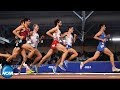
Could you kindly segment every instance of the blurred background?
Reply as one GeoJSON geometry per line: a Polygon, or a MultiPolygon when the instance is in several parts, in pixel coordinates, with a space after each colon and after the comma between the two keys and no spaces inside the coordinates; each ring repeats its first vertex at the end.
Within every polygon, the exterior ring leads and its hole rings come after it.
{"type": "MultiPolygon", "coordinates": [[[[43,40],[43,42],[39,43],[38,50],[44,55],[46,54],[50,47],[52,40],[52,38],[51,38],[45,34],[46,32],[47,31],[53,27],[54,27],[54,20],[58,18],[62,21],[63,25],[62,24],[61,32],[64,33],[69,25],[72,25],[75,29],[74,33],[77,34],[78,37],[76,41],[73,46],[74,49],[79,53],[78,57],[73,60],[76,61],[82,61],[87,59],[88,58],[93,56],[96,50],[98,43],[98,41],[92,38],[99,30],[99,24],[104,23],[106,26],[107,27],[106,32],[108,34],[110,34],[110,38],[107,43],[107,47],[114,53],[115,61],[119,61],[120,59],[120,11],[0,11],[0,37],[6,38],[6,39],[10,40],[11,43],[5,43],[1,41],[0,42],[0,53],[12,52],[15,43],[14,42],[14,36],[12,33],[12,32],[19,24],[19,22],[21,19],[26,17],[31,19],[31,23],[30,27],[32,30],[32,25],[36,23],[37,24],[40,26],[39,35],[45,35],[45,37],[43,40]]],[[[101,54],[101,56],[96,60],[99,61],[109,61],[109,57],[103,54],[101,54]]]]}

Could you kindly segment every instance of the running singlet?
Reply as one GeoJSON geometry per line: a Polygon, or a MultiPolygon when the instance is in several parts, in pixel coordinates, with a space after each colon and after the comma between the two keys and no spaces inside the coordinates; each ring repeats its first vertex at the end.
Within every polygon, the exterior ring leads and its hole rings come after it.
{"type": "Polygon", "coordinates": [[[23,40],[27,40],[25,39],[27,38],[30,31],[29,29],[24,30],[26,31],[21,31],[20,34],[20,36],[24,36],[23,40]]]}
{"type": "Polygon", "coordinates": [[[32,46],[32,47],[37,48],[39,41],[39,34],[35,32],[33,32],[33,34],[27,42],[28,43],[32,46]]]}
{"type": "Polygon", "coordinates": [[[24,36],[23,40],[22,40],[18,38],[17,37],[16,47],[20,47],[20,49],[22,45],[26,43],[26,40],[30,31],[31,30],[27,29],[25,31],[18,33],[21,35],[19,36],[24,36]]]}
{"type": "Polygon", "coordinates": [[[61,31],[59,30],[56,31],[58,32],[53,33],[53,41],[51,45],[51,48],[54,49],[55,49],[57,44],[61,42],[60,37],[61,31]]]}
{"type": "Polygon", "coordinates": [[[73,37],[71,33],[70,35],[65,37],[66,43],[66,47],[67,49],[72,48],[73,37]]]}
{"type": "MultiPolygon", "coordinates": [[[[97,47],[97,51],[103,52],[104,48],[106,48],[106,42],[103,43],[102,41],[99,41],[99,43],[97,47]]],[[[98,38],[105,39],[106,37],[105,33],[101,33],[103,34],[98,38]]]]}

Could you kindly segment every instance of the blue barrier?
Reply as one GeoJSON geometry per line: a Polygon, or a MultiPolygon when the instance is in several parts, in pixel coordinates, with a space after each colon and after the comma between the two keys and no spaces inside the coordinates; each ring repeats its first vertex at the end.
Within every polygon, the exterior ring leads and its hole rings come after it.
{"type": "MultiPolygon", "coordinates": [[[[98,73],[96,72],[101,73],[111,73],[112,71],[112,67],[110,62],[108,61],[95,61],[88,63],[84,65],[83,69],[80,70],[79,65],[80,67],[80,62],[72,62],[72,61],[68,63],[68,67],[66,67],[64,66],[66,65],[62,65],[65,67],[66,70],[66,71],[61,70],[58,66],[57,71],[57,72],[64,73],[69,73],[67,72],[72,73],[98,73]]],[[[52,72],[52,69],[48,68],[50,66],[54,66],[52,64],[50,65],[44,65],[38,68],[38,73],[47,73],[52,72]]],[[[120,62],[116,61],[115,64],[117,68],[120,68],[120,62]]],[[[26,71],[25,67],[24,69],[23,67],[21,73],[25,73],[26,71]]],[[[19,71],[15,68],[17,67],[14,67],[14,72],[18,72],[19,71]]]]}

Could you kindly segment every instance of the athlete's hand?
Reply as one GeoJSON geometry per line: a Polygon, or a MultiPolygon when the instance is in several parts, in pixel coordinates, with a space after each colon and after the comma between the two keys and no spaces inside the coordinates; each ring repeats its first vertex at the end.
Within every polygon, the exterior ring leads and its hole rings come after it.
{"type": "Polygon", "coordinates": [[[76,33],[75,35],[74,33],[74,37],[77,37],[76,33]]]}
{"type": "Polygon", "coordinates": [[[16,37],[15,35],[15,39],[18,39],[17,35],[16,37]]]}
{"type": "Polygon", "coordinates": [[[24,39],[24,36],[22,36],[18,37],[22,40],[24,39]]]}
{"type": "Polygon", "coordinates": [[[46,37],[43,35],[42,34],[41,39],[44,39],[46,37]]]}
{"type": "Polygon", "coordinates": [[[106,38],[109,39],[110,38],[110,34],[106,35],[106,38]]]}
{"type": "Polygon", "coordinates": [[[105,41],[106,43],[106,39],[102,39],[103,44],[105,41]]]}

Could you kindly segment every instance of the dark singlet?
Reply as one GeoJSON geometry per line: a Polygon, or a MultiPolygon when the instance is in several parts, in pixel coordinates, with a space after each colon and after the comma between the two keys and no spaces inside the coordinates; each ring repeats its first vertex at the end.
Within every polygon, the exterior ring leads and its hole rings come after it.
{"type": "Polygon", "coordinates": [[[17,40],[18,40],[16,44],[16,47],[20,47],[20,49],[22,45],[26,43],[26,38],[28,37],[28,33],[31,31],[28,29],[25,30],[25,31],[18,33],[21,35],[19,36],[24,36],[23,40],[22,40],[18,38],[17,40]]]}

